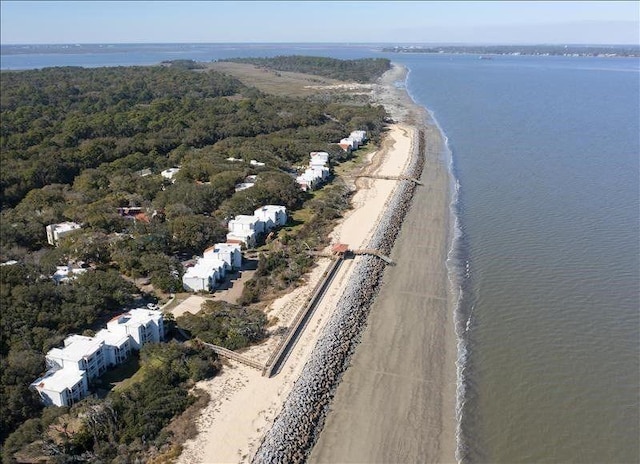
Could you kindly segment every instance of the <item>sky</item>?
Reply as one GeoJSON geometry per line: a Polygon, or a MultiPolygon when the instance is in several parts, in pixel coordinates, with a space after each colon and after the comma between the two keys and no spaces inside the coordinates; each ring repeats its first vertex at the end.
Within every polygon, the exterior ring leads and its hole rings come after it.
{"type": "Polygon", "coordinates": [[[1,0],[0,5],[0,40],[2,44],[175,43],[258,43],[262,42],[403,43],[531,44],[638,44],[640,40],[640,1],[360,1],[42,1],[23,1],[1,0]]]}

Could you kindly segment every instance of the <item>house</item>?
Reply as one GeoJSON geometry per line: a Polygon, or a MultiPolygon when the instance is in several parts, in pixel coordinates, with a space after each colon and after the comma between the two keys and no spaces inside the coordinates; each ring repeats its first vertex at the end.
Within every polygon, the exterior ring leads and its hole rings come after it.
{"type": "Polygon", "coordinates": [[[48,243],[52,245],[57,246],[58,242],[61,238],[69,233],[82,228],[80,225],[74,222],[62,222],[64,223],[52,224],[46,226],[46,230],[48,243]]]}
{"type": "Polygon", "coordinates": [[[171,168],[161,171],[161,176],[169,180],[173,183],[175,182],[174,176],[180,171],[180,168],[174,168],[176,167],[172,168],[171,168]]]}
{"type": "Polygon", "coordinates": [[[187,269],[182,279],[184,289],[188,291],[213,291],[217,286],[217,282],[223,280],[226,274],[226,263],[220,259],[214,258],[198,258],[195,265],[187,269]]]}
{"type": "Polygon", "coordinates": [[[138,350],[145,344],[151,342],[161,342],[164,338],[164,329],[162,312],[158,310],[152,310],[144,308],[138,308],[111,319],[107,324],[107,330],[113,334],[124,335],[128,335],[131,339],[131,347],[138,350]]]}
{"type": "Polygon", "coordinates": [[[315,189],[320,183],[321,178],[310,168],[307,168],[303,173],[303,174],[297,177],[296,181],[304,191],[315,189]]]}
{"type": "Polygon", "coordinates": [[[321,182],[323,182],[328,179],[330,174],[329,169],[328,167],[314,167],[310,168],[313,174],[313,177],[321,182]]]}
{"type": "Polygon", "coordinates": [[[349,138],[353,140],[360,146],[367,140],[366,133],[366,131],[362,130],[358,130],[356,131],[352,131],[349,136],[349,138]]]}
{"type": "Polygon", "coordinates": [[[104,342],[93,338],[79,335],[72,335],[64,339],[64,348],[53,348],[47,353],[45,357],[47,365],[52,369],[69,369],[77,371],[85,371],[88,381],[101,375],[106,370],[106,366],[104,356],[104,342]]]}
{"type": "Polygon", "coordinates": [[[148,176],[152,174],[152,172],[150,168],[146,168],[135,172],[136,175],[140,177],[144,177],[148,176]]]}
{"type": "Polygon", "coordinates": [[[235,192],[239,192],[240,191],[245,190],[254,186],[256,184],[252,182],[243,182],[235,185],[235,192]]]}
{"type": "Polygon", "coordinates": [[[250,165],[258,167],[264,167],[265,165],[265,163],[256,161],[257,160],[252,159],[251,161],[250,159],[250,165]]]}
{"type": "Polygon", "coordinates": [[[255,210],[254,215],[256,217],[265,224],[265,231],[269,231],[276,227],[284,226],[287,221],[286,207],[278,205],[267,205],[255,210]]]}
{"type": "Polygon", "coordinates": [[[131,342],[131,338],[126,334],[121,331],[120,333],[110,331],[106,329],[102,329],[96,333],[95,338],[104,342],[104,346],[105,362],[108,367],[115,366],[124,362],[129,358],[132,349],[131,342]]]}
{"type": "Polygon", "coordinates": [[[139,214],[143,213],[144,211],[145,210],[141,207],[134,206],[131,206],[127,207],[118,207],[117,210],[118,214],[123,217],[134,218],[139,214]]]}
{"type": "Polygon", "coordinates": [[[219,243],[206,249],[203,254],[203,258],[208,259],[216,259],[224,262],[227,270],[239,270],[242,266],[242,254],[240,245],[228,243],[219,243]]]}
{"type": "Polygon", "coordinates": [[[88,269],[80,268],[73,268],[70,266],[56,266],[57,270],[51,277],[57,284],[69,282],[70,280],[75,279],[79,275],[85,273],[88,269]]]}
{"type": "Polygon", "coordinates": [[[232,157],[228,157],[230,158],[226,158],[226,161],[233,162],[243,162],[243,159],[239,159],[232,157]]]}
{"type": "Polygon", "coordinates": [[[301,175],[296,177],[296,182],[304,192],[311,189],[311,184],[304,175],[301,175]]]}
{"type": "Polygon", "coordinates": [[[87,377],[84,371],[80,371],[72,369],[52,369],[32,383],[30,387],[37,391],[44,405],[69,406],[79,401],[89,393],[87,377]]]}
{"type": "Polygon", "coordinates": [[[329,154],[325,152],[310,152],[310,161],[309,166],[313,168],[314,167],[324,167],[328,165],[329,161],[329,154]]]}
{"type": "Polygon", "coordinates": [[[250,175],[246,177],[242,180],[244,181],[235,185],[235,190],[236,192],[240,191],[245,190],[254,186],[256,182],[258,176],[254,175],[250,175]]]}
{"type": "Polygon", "coordinates": [[[243,215],[239,215],[229,221],[228,226],[227,243],[244,243],[247,247],[252,247],[255,245],[257,235],[264,232],[264,222],[260,221],[256,216],[243,215]]]}
{"type": "Polygon", "coordinates": [[[307,168],[302,175],[297,178],[297,182],[303,187],[303,190],[314,189],[320,186],[329,176],[329,169],[325,167],[323,168],[307,168]]]}
{"type": "Polygon", "coordinates": [[[357,149],[357,142],[354,140],[350,138],[344,138],[340,140],[339,145],[344,151],[349,152],[357,149]]]}

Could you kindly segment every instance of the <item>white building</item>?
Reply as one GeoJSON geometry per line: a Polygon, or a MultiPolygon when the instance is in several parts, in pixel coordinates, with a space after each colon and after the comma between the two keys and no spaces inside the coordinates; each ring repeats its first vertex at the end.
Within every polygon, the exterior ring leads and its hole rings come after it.
{"type": "Polygon", "coordinates": [[[352,151],[357,149],[358,148],[357,143],[356,141],[350,138],[344,138],[340,140],[339,145],[344,151],[352,151]]]}
{"type": "Polygon", "coordinates": [[[287,221],[286,207],[278,205],[266,205],[255,210],[254,215],[256,217],[265,224],[265,230],[268,231],[276,227],[284,226],[287,221]]]}
{"type": "Polygon", "coordinates": [[[310,161],[309,166],[313,168],[314,167],[323,167],[328,166],[329,160],[329,154],[326,152],[310,152],[310,161]]]}
{"type": "Polygon", "coordinates": [[[69,406],[79,401],[89,393],[87,377],[84,371],[80,371],[73,369],[58,369],[50,370],[30,385],[37,391],[45,405],[65,406],[69,406]]]}
{"type": "Polygon", "coordinates": [[[162,312],[158,310],[151,310],[144,308],[137,308],[114,318],[107,323],[107,330],[113,334],[124,335],[128,335],[131,339],[131,347],[138,350],[145,344],[151,342],[161,342],[164,338],[164,329],[162,312]]]}
{"type": "Polygon", "coordinates": [[[75,279],[79,275],[85,273],[88,269],[80,268],[73,268],[70,266],[57,266],[57,271],[50,277],[58,284],[69,281],[75,279]]]}
{"type": "Polygon", "coordinates": [[[252,159],[251,161],[250,159],[250,165],[258,167],[264,167],[265,165],[265,163],[256,161],[257,160],[252,159]]]}
{"type": "Polygon", "coordinates": [[[310,182],[306,179],[304,175],[301,175],[296,177],[296,182],[304,192],[305,191],[312,189],[311,188],[310,182]]]}
{"type": "Polygon", "coordinates": [[[317,188],[325,182],[330,177],[329,162],[329,154],[326,152],[311,152],[310,157],[309,166],[301,175],[296,178],[296,181],[304,191],[317,188]]]}
{"type": "Polygon", "coordinates": [[[246,246],[251,247],[255,246],[257,235],[265,231],[264,223],[255,216],[243,215],[237,215],[234,219],[229,221],[228,226],[227,242],[232,243],[244,243],[246,246]]]}
{"type": "Polygon", "coordinates": [[[131,344],[131,338],[126,334],[122,332],[118,333],[111,332],[106,329],[102,329],[96,333],[95,338],[104,342],[104,348],[105,362],[107,366],[114,366],[124,362],[129,358],[132,349],[131,344]]]}
{"type": "Polygon", "coordinates": [[[180,171],[180,168],[170,168],[165,170],[161,171],[161,176],[173,182],[175,182],[174,176],[180,171]]]}
{"type": "Polygon", "coordinates": [[[217,286],[217,282],[221,281],[226,276],[226,263],[220,259],[212,258],[198,258],[195,265],[187,269],[182,279],[184,289],[188,291],[213,291],[217,286]]]}
{"type": "Polygon", "coordinates": [[[352,131],[349,136],[349,138],[355,141],[358,145],[359,146],[361,145],[367,140],[366,135],[366,131],[362,130],[358,130],[356,131],[352,131]]]}
{"type": "Polygon", "coordinates": [[[104,354],[104,342],[95,338],[78,335],[72,335],[64,339],[64,348],[54,348],[49,351],[46,356],[46,361],[48,366],[53,369],[71,369],[77,371],[86,371],[87,381],[97,377],[106,370],[106,366],[104,354]]]}
{"type": "Polygon", "coordinates": [[[51,349],[45,357],[49,371],[30,385],[39,393],[44,405],[68,406],[78,401],[88,394],[88,382],[102,374],[108,366],[120,364],[128,358],[132,349],[138,349],[146,343],[163,341],[164,337],[164,328],[162,312],[138,307],[109,321],[107,328],[99,331],[95,337],[72,335],[64,339],[64,347],[51,349]]]}
{"type": "Polygon", "coordinates": [[[243,182],[235,185],[235,192],[239,192],[240,191],[245,190],[254,186],[256,184],[252,182],[243,182]]]}
{"type": "Polygon", "coordinates": [[[47,239],[49,244],[56,246],[60,238],[69,233],[75,230],[81,229],[80,225],[74,222],[65,222],[57,224],[51,224],[46,226],[47,239]]]}
{"type": "Polygon", "coordinates": [[[239,270],[242,266],[242,254],[240,245],[229,243],[219,243],[206,249],[203,254],[203,258],[208,259],[216,259],[224,262],[227,270],[239,270]]]}
{"type": "Polygon", "coordinates": [[[315,189],[319,187],[329,176],[329,168],[325,167],[317,168],[310,168],[312,167],[306,169],[302,175],[297,177],[296,182],[300,185],[303,190],[315,189]]]}

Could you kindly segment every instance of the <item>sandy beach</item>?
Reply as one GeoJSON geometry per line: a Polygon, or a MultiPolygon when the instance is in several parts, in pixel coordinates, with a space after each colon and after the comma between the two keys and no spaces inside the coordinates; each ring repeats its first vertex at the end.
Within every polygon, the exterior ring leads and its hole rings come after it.
{"type": "MultiPolygon", "coordinates": [[[[446,266],[449,235],[449,173],[441,152],[442,140],[437,127],[427,124],[426,162],[421,179],[425,184],[416,190],[411,208],[405,218],[391,256],[397,262],[396,266],[386,268],[382,286],[369,315],[368,324],[333,399],[324,427],[308,461],[312,463],[396,463],[455,462],[455,429],[456,347],[451,299],[446,266]]],[[[409,112],[405,116],[411,120],[416,116],[409,112]]]]}
{"type": "MultiPolygon", "coordinates": [[[[262,377],[260,372],[230,360],[217,378],[197,385],[211,395],[211,402],[202,412],[197,422],[199,433],[196,438],[187,442],[178,463],[215,463],[250,462],[265,434],[281,410],[284,402],[309,357],[322,330],[342,294],[354,267],[360,257],[343,263],[323,299],[316,309],[307,327],[280,372],[272,378],[262,377]]],[[[357,180],[357,191],[353,198],[353,209],[349,211],[331,235],[332,243],[347,243],[353,250],[366,245],[377,224],[377,218],[384,212],[386,203],[396,187],[398,181],[366,178],[357,180]]],[[[366,173],[381,175],[401,175],[410,160],[414,146],[415,127],[399,120],[390,126],[381,148],[369,156],[366,173]]],[[[324,258],[319,260],[304,286],[277,300],[267,310],[268,315],[277,317],[280,322],[270,330],[276,334],[279,328],[286,327],[300,309],[331,261],[324,258]]],[[[266,343],[249,349],[244,354],[260,362],[265,362],[280,340],[275,334],[266,343]]],[[[389,75],[387,84],[378,87],[378,98],[396,102],[398,89],[392,94],[384,94],[393,82],[404,75],[402,70],[396,68],[389,75]]]]}

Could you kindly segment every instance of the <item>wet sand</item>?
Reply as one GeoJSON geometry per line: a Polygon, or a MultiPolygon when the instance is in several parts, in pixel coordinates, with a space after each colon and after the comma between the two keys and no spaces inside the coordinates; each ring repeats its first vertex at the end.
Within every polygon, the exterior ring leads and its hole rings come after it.
{"type": "MultiPolygon", "coordinates": [[[[426,162],[421,179],[425,185],[418,188],[391,255],[397,265],[386,269],[381,290],[372,307],[366,329],[337,390],[321,433],[308,461],[312,463],[364,463],[455,462],[455,435],[456,343],[453,319],[453,303],[447,274],[446,261],[450,238],[449,181],[448,167],[442,153],[442,140],[438,128],[428,122],[425,126],[427,145],[426,162]]],[[[426,115],[419,109],[412,106],[407,97],[393,117],[418,125],[426,115]]]]}

